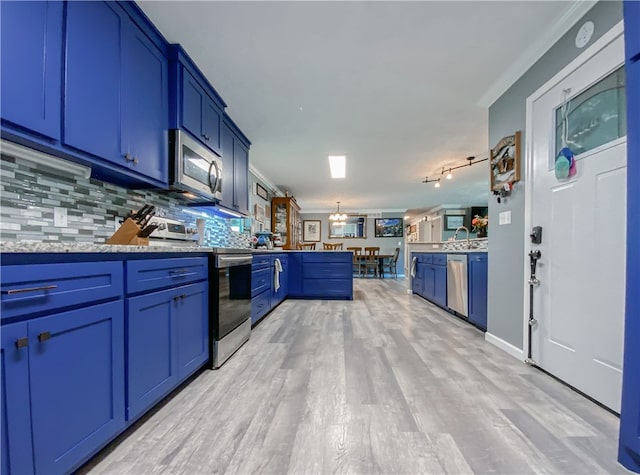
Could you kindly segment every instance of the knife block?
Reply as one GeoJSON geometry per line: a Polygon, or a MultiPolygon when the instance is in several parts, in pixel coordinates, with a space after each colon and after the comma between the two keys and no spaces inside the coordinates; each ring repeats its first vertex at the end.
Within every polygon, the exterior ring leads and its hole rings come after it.
{"type": "Polygon", "coordinates": [[[133,219],[127,218],[120,227],[106,242],[107,244],[120,245],[128,245],[149,246],[149,238],[142,238],[137,236],[141,229],[133,219]]]}

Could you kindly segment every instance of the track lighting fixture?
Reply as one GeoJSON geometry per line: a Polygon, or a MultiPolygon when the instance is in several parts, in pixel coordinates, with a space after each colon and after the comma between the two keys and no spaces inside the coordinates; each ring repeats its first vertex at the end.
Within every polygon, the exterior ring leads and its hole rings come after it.
{"type": "Polygon", "coordinates": [[[434,179],[429,179],[428,177],[424,177],[426,178],[421,182],[425,183],[429,183],[434,182],[435,184],[434,186],[437,188],[441,187],[440,186],[440,178],[434,179]]]}
{"type": "MultiPolygon", "coordinates": [[[[451,180],[453,178],[452,171],[458,169],[471,166],[489,160],[489,156],[478,160],[477,161],[475,156],[470,156],[466,158],[467,163],[462,165],[457,166],[446,169],[443,166],[441,170],[441,175],[446,177],[447,180],[451,180]],[[447,172],[445,176],[445,171],[447,172]]],[[[426,179],[421,182],[425,183],[429,183],[434,182],[436,188],[440,188],[440,178],[434,179],[430,179],[427,177],[424,178],[426,179]]]]}

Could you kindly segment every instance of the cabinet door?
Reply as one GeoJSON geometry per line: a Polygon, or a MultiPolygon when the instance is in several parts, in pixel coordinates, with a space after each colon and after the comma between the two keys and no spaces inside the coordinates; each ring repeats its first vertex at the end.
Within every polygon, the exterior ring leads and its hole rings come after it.
{"type": "Polygon", "coordinates": [[[127,401],[127,419],[131,420],[141,414],[165,396],[177,383],[177,345],[175,323],[172,315],[179,302],[179,293],[171,289],[127,299],[127,366],[128,370],[127,401]]]}
{"type": "Polygon", "coordinates": [[[443,307],[446,307],[447,291],[447,268],[443,266],[434,266],[434,302],[443,307]]]}
{"type": "Polygon", "coordinates": [[[433,265],[428,264],[423,266],[423,297],[429,300],[434,300],[435,292],[435,273],[433,265]]]}
{"type": "Polygon", "coordinates": [[[95,451],[124,428],[124,356],[123,305],[122,300],[35,319],[29,322],[29,357],[32,423],[35,469],[37,473],[62,473],[76,467],[95,451]]]}
{"type": "Polygon", "coordinates": [[[222,195],[221,204],[230,209],[235,209],[235,204],[234,175],[235,170],[234,161],[234,136],[232,131],[223,123],[222,128],[221,146],[223,165],[222,195]]]}
{"type": "Polygon", "coordinates": [[[2,75],[0,88],[2,108],[1,113],[2,119],[53,139],[60,139],[60,123],[62,59],[63,3],[58,1],[44,2],[12,2],[2,1],[0,5],[1,28],[0,53],[2,75]]]}
{"type": "Polygon", "coordinates": [[[0,422],[2,450],[1,455],[1,471],[2,475],[11,474],[29,474],[34,472],[33,463],[31,425],[28,355],[29,348],[23,344],[28,343],[28,335],[27,322],[1,326],[0,333],[1,344],[0,353],[0,379],[1,418],[0,422]],[[21,348],[16,344],[21,340],[21,348]]]}
{"type": "Polygon", "coordinates": [[[73,2],[67,2],[66,43],[66,75],[64,108],[65,112],[63,141],[67,145],[121,165],[127,163],[122,153],[121,114],[122,43],[127,20],[125,14],[115,2],[73,2]]]}
{"type": "Polygon", "coordinates": [[[487,256],[473,254],[469,256],[469,268],[468,272],[469,290],[469,320],[486,331],[487,325],[487,275],[488,271],[487,260],[487,256]]]}
{"type": "Polygon", "coordinates": [[[221,132],[222,118],[222,111],[213,103],[209,97],[205,94],[203,98],[202,111],[202,139],[207,146],[217,153],[220,153],[221,132]]]}
{"type": "Polygon", "coordinates": [[[423,267],[420,256],[412,255],[412,261],[415,257],[416,261],[415,266],[415,275],[411,278],[412,288],[412,293],[423,296],[423,267]]]}
{"type": "Polygon", "coordinates": [[[125,46],[123,50],[124,58],[124,76],[127,80],[123,82],[122,119],[123,152],[128,154],[134,159],[127,162],[121,162],[137,172],[166,184],[168,180],[168,74],[168,62],[166,58],[136,25],[131,22],[128,25],[125,46]]]}
{"type": "Polygon", "coordinates": [[[189,72],[183,69],[182,106],[182,127],[192,133],[192,135],[202,141],[202,119],[203,103],[205,99],[205,94],[193,77],[189,72]]]}
{"type": "Polygon", "coordinates": [[[192,374],[204,364],[209,359],[208,336],[208,284],[204,282],[174,289],[180,298],[176,301],[174,317],[176,321],[177,337],[178,379],[182,380],[192,374]]]}
{"type": "Polygon", "coordinates": [[[234,145],[234,189],[236,210],[241,213],[248,215],[249,211],[248,184],[248,151],[240,141],[236,139],[234,145]]]}

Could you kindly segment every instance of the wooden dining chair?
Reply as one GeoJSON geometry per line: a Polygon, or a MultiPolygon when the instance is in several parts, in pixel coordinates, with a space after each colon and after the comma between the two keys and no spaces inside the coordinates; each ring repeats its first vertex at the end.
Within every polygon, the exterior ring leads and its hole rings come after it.
{"type": "Polygon", "coordinates": [[[353,273],[356,273],[359,278],[362,274],[362,247],[347,247],[346,250],[353,252],[353,273]]]}
{"type": "Polygon", "coordinates": [[[364,268],[364,275],[367,276],[369,275],[369,269],[373,270],[373,274],[375,277],[379,277],[379,259],[380,247],[364,247],[364,260],[363,264],[364,268]]]}
{"type": "Polygon", "coordinates": [[[342,250],[343,244],[341,243],[327,243],[323,242],[323,250],[342,250]]]}
{"type": "Polygon", "coordinates": [[[298,243],[297,247],[298,247],[299,250],[315,250],[316,246],[316,245],[315,241],[314,243],[298,243]]]}
{"type": "Polygon", "coordinates": [[[395,278],[397,278],[397,261],[399,256],[400,248],[396,247],[393,256],[387,260],[383,264],[383,276],[386,271],[395,278]]]}

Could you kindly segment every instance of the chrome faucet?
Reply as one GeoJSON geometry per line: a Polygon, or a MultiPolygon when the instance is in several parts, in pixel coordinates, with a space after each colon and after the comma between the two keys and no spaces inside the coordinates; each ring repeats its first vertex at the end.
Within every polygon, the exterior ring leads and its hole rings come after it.
{"type": "Polygon", "coordinates": [[[457,237],[460,230],[465,230],[467,234],[467,239],[466,237],[467,243],[467,249],[470,249],[469,230],[465,226],[461,226],[457,228],[454,234],[453,239],[454,241],[457,240],[457,237]]]}

